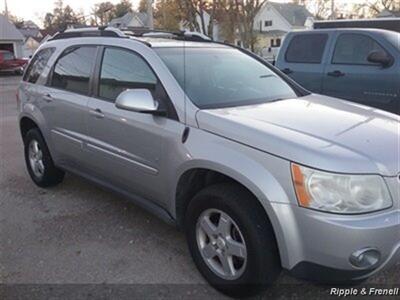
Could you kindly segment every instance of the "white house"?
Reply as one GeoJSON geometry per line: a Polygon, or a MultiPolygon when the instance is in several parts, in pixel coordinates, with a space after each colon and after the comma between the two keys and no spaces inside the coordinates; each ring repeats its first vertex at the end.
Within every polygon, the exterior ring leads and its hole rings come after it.
{"type": "Polygon", "coordinates": [[[146,13],[134,12],[128,12],[123,16],[119,18],[115,18],[110,21],[108,25],[118,28],[128,28],[130,27],[135,28],[133,27],[140,28],[147,27],[148,19],[148,17],[146,13]]]}
{"type": "MultiPolygon", "coordinates": [[[[208,33],[208,28],[211,18],[209,13],[205,10],[202,11],[203,16],[201,17],[199,13],[196,14],[196,21],[200,29],[200,33],[204,34],[205,35],[210,36],[208,33]],[[204,31],[203,28],[203,22],[204,24],[204,31]]],[[[213,34],[212,38],[214,41],[218,41],[222,38],[220,33],[219,26],[218,22],[215,20],[213,20],[214,24],[213,25],[213,34]]],[[[190,31],[190,27],[189,27],[187,22],[183,21],[180,24],[180,29],[190,31]]]]}
{"type": "Polygon", "coordinates": [[[20,58],[24,55],[23,54],[22,48],[24,41],[24,37],[12,23],[4,16],[0,14],[0,50],[6,50],[10,51],[14,53],[15,57],[20,58]]]}
{"type": "Polygon", "coordinates": [[[265,52],[275,54],[279,48],[286,33],[295,30],[306,29],[306,21],[312,17],[312,15],[304,6],[291,3],[283,3],[267,2],[260,10],[256,16],[254,22],[254,26],[253,30],[257,32],[258,42],[257,44],[260,52],[265,56],[269,56],[265,52]]]}
{"type": "Polygon", "coordinates": [[[386,10],[386,9],[384,10],[377,15],[378,18],[400,18],[400,10],[398,11],[394,11],[386,10]]]}
{"type": "Polygon", "coordinates": [[[22,49],[24,58],[25,57],[29,57],[33,55],[36,50],[39,46],[43,37],[39,27],[32,21],[28,20],[23,22],[22,27],[18,29],[24,37],[25,38],[24,43],[22,49]]]}

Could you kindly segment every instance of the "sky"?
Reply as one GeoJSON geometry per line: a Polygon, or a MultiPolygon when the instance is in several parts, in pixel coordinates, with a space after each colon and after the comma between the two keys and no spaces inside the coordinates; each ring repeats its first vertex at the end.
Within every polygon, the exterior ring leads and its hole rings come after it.
{"type": "MultiPolygon", "coordinates": [[[[4,11],[5,1],[7,1],[8,9],[10,13],[26,20],[31,20],[35,22],[39,25],[42,25],[42,20],[46,12],[51,12],[53,9],[55,0],[0,0],[0,12],[4,11]]],[[[91,14],[91,9],[96,3],[103,2],[102,0],[64,0],[64,5],[70,5],[74,10],[78,12],[83,11],[85,16],[91,14]]],[[[361,3],[368,0],[335,0],[336,4],[339,6],[347,4],[361,3]]],[[[135,8],[140,0],[130,0],[135,8]]],[[[115,4],[116,3],[120,2],[120,0],[106,0],[115,4]]],[[[290,0],[273,0],[273,2],[287,2],[290,0]]]]}

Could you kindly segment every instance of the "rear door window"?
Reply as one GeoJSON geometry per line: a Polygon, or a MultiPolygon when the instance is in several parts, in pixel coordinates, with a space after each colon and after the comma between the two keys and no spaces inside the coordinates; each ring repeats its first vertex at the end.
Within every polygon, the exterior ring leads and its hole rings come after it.
{"type": "Polygon", "coordinates": [[[67,49],[58,59],[54,67],[53,74],[51,82],[51,86],[57,88],[85,95],[89,94],[89,84],[93,66],[95,60],[97,47],[95,46],[80,46],[67,49]]]}
{"type": "Polygon", "coordinates": [[[292,63],[312,63],[316,64],[321,63],[324,52],[328,38],[328,34],[301,34],[293,37],[288,47],[285,58],[286,61],[292,63]]]}
{"type": "Polygon", "coordinates": [[[32,83],[36,83],[36,82],[42,73],[51,56],[54,52],[56,48],[47,48],[41,50],[33,57],[31,62],[28,67],[23,79],[25,81],[32,83]]]}
{"type": "Polygon", "coordinates": [[[371,65],[372,63],[368,61],[368,56],[371,52],[376,51],[381,51],[386,52],[375,40],[366,35],[362,34],[341,34],[338,38],[336,44],[332,61],[333,64],[340,64],[363,65],[371,65]]]}

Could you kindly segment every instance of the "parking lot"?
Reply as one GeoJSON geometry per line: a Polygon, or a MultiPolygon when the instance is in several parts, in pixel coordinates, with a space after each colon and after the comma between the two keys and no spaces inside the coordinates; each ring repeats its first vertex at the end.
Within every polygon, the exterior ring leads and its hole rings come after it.
{"type": "MultiPolygon", "coordinates": [[[[150,295],[154,297],[173,298],[179,290],[184,291],[183,296],[217,298],[224,298],[208,286],[195,267],[188,252],[183,234],[135,205],[78,177],[68,174],[61,185],[47,190],[40,189],[32,183],[25,168],[22,143],[17,126],[16,89],[20,77],[2,75],[0,81],[0,282],[7,284],[115,284],[122,286],[133,284],[143,286],[142,295],[150,295]]],[[[289,286],[294,294],[297,286],[303,291],[320,292],[323,299],[328,295],[325,288],[298,281],[283,273],[276,287],[270,292],[280,296],[285,290],[285,286],[289,286]]],[[[370,279],[367,283],[378,284],[400,284],[400,263],[396,266],[370,279]]],[[[291,297],[287,290],[286,296],[291,297]]]]}

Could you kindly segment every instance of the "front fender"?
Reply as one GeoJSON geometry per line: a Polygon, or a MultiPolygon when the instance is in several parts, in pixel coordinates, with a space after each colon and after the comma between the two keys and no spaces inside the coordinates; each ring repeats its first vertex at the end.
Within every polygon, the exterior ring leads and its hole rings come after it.
{"type": "MultiPolygon", "coordinates": [[[[298,238],[296,231],[295,217],[290,216],[292,209],[283,209],[281,208],[297,204],[291,180],[290,162],[281,158],[265,153],[247,146],[198,129],[192,129],[186,144],[188,152],[188,158],[177,170],[175,178],[174,190],[175,192],[180,177],[189,170],[199,168],[212,170],[223,174],[232,178],[244,186],[254,194],[264,208],[273,226],[277,240],[282,263],[284,267],[289,258],[286,240],[291,239],[294,243],[298,238]],[[285,220],[282,220],[282,212],[284,210],[285,220]]],[[[175,193],[171,211],[175,213],[175,193]]]]}

